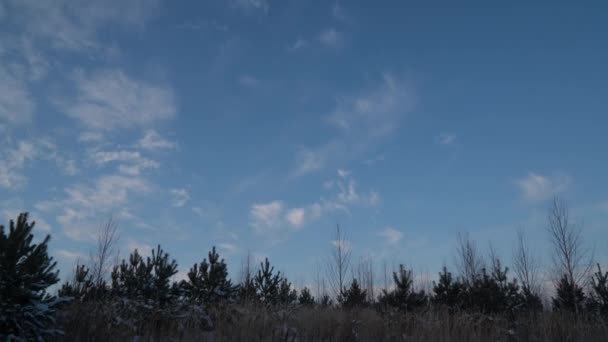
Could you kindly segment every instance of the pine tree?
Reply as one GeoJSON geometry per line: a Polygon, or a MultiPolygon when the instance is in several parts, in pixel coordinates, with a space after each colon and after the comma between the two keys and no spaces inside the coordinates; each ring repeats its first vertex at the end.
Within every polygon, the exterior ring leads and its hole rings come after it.
{"type": "Polygon", "coordinates": [[[327,294],[323,294],[319,300],[319,305],[323,307],[328,307],[333,305],[333,301],[329,295],[327,294]]]}
{"type": "Polygon", "coordinates": [[[349,288],[344,288],[342,292],[343,292],[342,296],[341,301],[342,306],[346,308],[350,308],[366,306],[368,304],[367,299],[367,290],[362,290],[356,278],[354,278],[349,288]]]}
{"type": "Polygon", "coordinates": [[[290,305],[296,302],[298,298],[296,290],[291,288],[291,284],[286,278],[282,278],[279,284],[279,288],[277,298],[277,303],[284,305],[290,305]]]}
{"type": "Polygon", "coordinates": [[[608,318],[608,272],[604,273],[603,272],[598,262],[597,267],[598,271],[594,274],[591,280],[591,296],[590,303],[593,308],[601,315],[608,318]]]}
{"type": "Polygon", "coordinates": [[[228,278],[227,266],[224,259],[220,259],[215,247],[214,246],[208,255],[209,260],[205,259],[201,262],[200,267],[195,263],[188,273],[188,280],[181,283],[184,289],[187,297],[197,302],[208,303],[217,303],[232,300],[237,289],[228,278]]]}
{"type": "Polygon", "coordinates": [[[264,262],[260,264],[260,268],[257,274],[254,279],[254,285],[256,289],[257,296],[260,301],[266,304],[276,304],[278,300],[279,284],[281,280],[281,275],[280,271],[274,274],[274,267],[271,267],[267,257],[264,262]]]}
{"type": "Polygon", "coordinates": [[[46,336],[58,332],[48,328],[54,321],[54,314],[58,300],[45,291],[48,287],[58,282],[58,271],[54,271],[56,264],[48,254],[49,235],[39,244],[32,243],[33,237],[32,232],[35,222],[28,223],[28,213],[19,214],[16,224],[11,219],[7,236],[4,226],[0,224],[0,339],[5,340],[21,339],[28,340],[41,340],[46,336]]]}
{"type": "Polygon", "coordinates": [[[67,281],[63,284],[61,289],[59,291],[59,295],[62,296],[72,297],[80,301],[84,301],[92,290],[94,286],[92,276],[89,269],[84,265],[76,265],[74,272],[73,281],[67,281]]]}
{"type": "Polygon", "coordinates": [[[177,286],[170,281],[171,277],[177,273],[177,264],[175,260],[169,260],[169,255],[163,251],[159,244],[156,250],[152,250],[152,257],[147,257],[146,262],[136,249],[129,257],[129,264],[124,259],[120,265],[115,266],[112,272],[112,292],[120,297],[137,300],[149,301],[162,307],[176,299],[176,294],[178,290],[177,286]]]}
{"type": "Polygon", "coordinates": [[[250,303],[257,300],[257,294],[255,284],[253,278],[247,273],[243,282],[238,289],[238,299],[240,303],[250,303]]]}
{"type": "Polygon", "coordinates": [[[443,270],[439,275],[439,279],[438,282],[433,282],[433,290],[434,294],[432,301],[434,304],[448,307],[451,311],[455,311],[461,307],[462,303],[464,288],[463,284],[458,279],[454,280],[451,273],[447,271],[447,269],[444,265],[443,270]]]}
{"type": "Polygon", "coordinates": [[[413,289],[413,278],[411,270],[406,270],[403,265],[399,265],[399,272],[393,272],[393,279],[395,287],[392,291],[389,292],[384,289],[379,301],[383,304],[391,306],[403,311],[410,311],[421,307],[426,304],[426,295],[423,290],[418,292],[413,289]]]}
{"type": "Polygon", "coordinates": [[[315,303],[315,299],[311,294],[310,290],[306,287],[304,287],[300,292],[300,294],[298,300],[299,304],[305,306],[313,306],[315,303]]]}
{"type": "Polygon", "coordinates": [[[585,301],[585,295],[582,288],[575,283],[573,283],[567,275],[564,275],[558,284],[556,290],[556,297],[552,298],[552,301],[554,310],[560,310],[569,311],[578,314],[581,310],[585,301]]]}

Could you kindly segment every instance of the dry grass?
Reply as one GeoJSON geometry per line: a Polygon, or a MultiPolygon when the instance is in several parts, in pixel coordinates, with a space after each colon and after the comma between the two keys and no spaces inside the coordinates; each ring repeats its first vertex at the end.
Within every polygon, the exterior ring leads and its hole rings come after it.
{"type": "Polygon", "coordinates": [[[131,326],[116,321],[116,314],[106,306],[87,304],[74,304],[65,310],[57,322],[65,331],[64,340],[77,341],[370,341],[545,341],[575,341],[588,342],[608,340],[608,327],[606,321],[579,318],[575,319],[571,315],[548,312],[534,316],[520,317],[514,321],[503,318],[461,313],[451,315],[444,311],[428,311],[409,314],[395,313],[380,313],[372,309],[343,310],[336,308],[268,308],[252,306],[227,306],[221,309],[210,310],[214,327],[210,326],[203,313],[195,310],[186,310],[169,318],[153,311],[132,310],[131,326]]]}

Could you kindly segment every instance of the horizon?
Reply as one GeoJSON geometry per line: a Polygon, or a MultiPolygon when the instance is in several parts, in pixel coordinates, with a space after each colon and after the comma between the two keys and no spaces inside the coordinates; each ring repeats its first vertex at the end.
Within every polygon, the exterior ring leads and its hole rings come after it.
{"type": "Polygon", "coordinates": [[[98,229],[111,216],[119,226],[121,259],[137,248],[144,256],[159,243],[179,264],[179,279],[215,245],[226,260],[231,278],[237,281],[241,262],[249,253],[257,265],[265,256],[297,286],[312,286],[318,262],[330,254],[334,227],[339,224],[347,235],[354,262],[371,257],[379,276],[384,262],[393,270],[400,264],[434,279],[444,264],[455,274],[454,256],[459,234],[468,234],[485,256],[490,244],[506,266],[510,266],[517,230],[522,228],[545,269],[551,266],[547,214],[554,195],[566,201],[572,221],[583,228],[584,240],[599,264],[608,265],[608,180],[606,87],[608,47],[604,42],[606,4],[598,2],[593,6],[551,3],[551,7],[518,2],[500,6],[470,2],[434,7],[390,1],[374,7],[362,1],[299,1],[247,0],[213,1],[188,7],[164,1],[44,2],[0,1],[0,223],[5,226],[21,212],[30,212],[36,240],[50,233],[50,253],[58,262],[62,281],[67,279],[76,260],[87,260],[98,229]]]}

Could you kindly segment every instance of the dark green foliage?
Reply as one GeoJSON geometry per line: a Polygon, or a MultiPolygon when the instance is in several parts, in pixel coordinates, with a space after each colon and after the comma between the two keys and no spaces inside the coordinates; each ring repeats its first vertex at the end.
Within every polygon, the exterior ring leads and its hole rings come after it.
{"type": "Polygon", "coordinates": [[[182,282],[186,297],[196,302],[203,303],[218,303],[232,300],[237,289],[228,278],[227,266],[224,259],[220,259],[215,247],[208,253],[209,260],[205,259],[201,262],[200,267],[195,263],[189,272],[187,280],[182,282]]]}
{"type": "Polygon", "coordinates": [[[306,287],[304,287],[300,292],[300,294],[298,300],[299,304],[302,305],[307,306],[311,306],[315,304],[315,299],[311,294],[310,290],[306,287]]]}
{"type": "Polygon", "coordinates": [[[523,288],[520,293],[522,302],[521,305],[521,311],[531,312],[535,312],[537,313],[543,311],[543,306],[541,298],[538,294],[533,292],[526,288],[523,288]]]}
{"type": "Polygon", "coordinates": [[[558,284],[556,290],[556,296],[552,300],[554,310],[560,310],[578,313],[583,307],[585,300],[585,295],[582,288],[572,281],[571,281],[567,275],[564,275],[558,284]]]}
{"type": "Polygon", "coordinates": [[[333,306],[333,301],[329,295],[325,294],[321,296],[321,297],[319,300],[319,305],[323,307],[333,306]]]}
{"type": "Polygon", "coordinates": [[[352,282],[349,288],[344,288],[342,292],[341,299],[341,303],[343,307],[347,308],[362,307],[368,305],[367,298],[367,290],[362,290],[356,278],[352,282]]]}
{"type": "Polygon", "coordinates": [[[279,284],[281,280],[281,275],[280,271],[274,274],[274,267],[271,267],[267,257],[264,262],[260,264],[260,268],[253,281],[256,291],[257,296],[260,301],[267,304],[276,304],[278,298],[279,288],[279,284]]]}
{"type": "Polygon", "coordinates": [[[296,290],[291,288],[291,284],[286,278],[282,278],[279,284],[279,289],[276,302],[279,304],[286,305],[294,304],[298,298],[296,290]]]}
{"type": "Polygon", "coordinates": [[[81,301],[85,299],[90,292],[94,285],[92,277],[89,272],[91,271],[85,266],[83,265],[76,265],[72,282],[68,281],[62,285],[62,287],[59,291],[59,295],[72,297],[81,301]]]}
{"type": "Polygon", "coordinates": [[[257,300],[257,294],[255,285],[254,281],[248,273],[243,282],[239,287],[238,292],[238,298],[239,302],[244,303],[249,303],[257,300]]]}
{"type": "Polygon", "coordinates": [[[592,310],[603,316],[608,318],[608,272],[603,273],[601,268],[599,264],[597,264],[597,272],[593,274],[591,281],[591,285],[590,304],[592,310]]]}
{"type": "Polygon", "coordinates": [[[386,305],[396,308],[402,311],[410,311],[425,306],[427,299],[426,294],[422,291],[415,291],[413,288],[413,279],[411,270],[406,270],[403,265],[399,265],[399,272],[393,272],[393,279],[395,287],[392,291],[388,292],[385,289],[379,299],[380,303],[386,305]]]}
{"type": "Polygon", "coordinates": [[[177,273],[177,263],[173,260],[169,261],[169,255],[163,251],[159,244],[157,249],[152,251],[152,256],[145,259],[136,250],[131,254],[128,263],[123,260],[120,266],[115,266],[112,272],[112,290],[115,295],[124,298],[149,301],[161,306],[167,304],[175,299],[177,294],[177,286],[170,283],[170,278],[177,273]]]}
{"type": "Polygon", "coordinates": [[[438,282],[433,282],[433,289],[434,295],[431,301],[436,305],[448,307],[450,311],[455,311],[461,307],[465,286],[457,279],[453,279],[452,273],[448,272],[446,267],[444,265],[442,272],[440,273],[438,282]]]}
{"type": "Polygon", "coordinates": [[[500,313],[511,313],[522,308],[523,299],[516,279],[508,281],[508,268],[503,268],[499,259],[494,259],[492,265],[492,270],[490,275],[485,268],[481,270],[481,273],[474,276],[473,280],[467,286],[464,298],[464,307],[475,312],[489,313],[493,314],[500,313]]]}
{"type": "Polygon", "coordinates": [[[47,235],[41,243],[37,244],[32,243],[34,222],[28,223],[28,214],[24,213],[19,215],[16,223],[11,220],[8,236],[3,225],[0,225],[0,339],[7,340],[18,338],[29,340],[41,339],[55,332],[48,329],[49,325],[53,323],[57,300],[45,292],[48,287],[58,282],[58,271],[54,271],[56,264],[48,254],[48,243],[51,237],[47,235]]]}

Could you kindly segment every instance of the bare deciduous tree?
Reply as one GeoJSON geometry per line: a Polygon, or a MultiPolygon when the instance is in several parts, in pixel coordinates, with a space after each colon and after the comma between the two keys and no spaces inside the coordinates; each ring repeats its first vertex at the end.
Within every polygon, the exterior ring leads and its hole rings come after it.
{"type": "Polygon", "coordinates": [[[524,290],[536,295],[541,295],[541,285],[539,277],[540,263],[537,257],[532,252],[526,241],[526,236],[524,231],[521,227],[517,232],[517,239],[515,248],[513,252],[513,268],[524,290]]]}
{"type": "Polygon", "coordinates": [[[458,235],[458,242],[456,260],[456,266],[463,279],[467,281],[472,281],[477,274],[479,274],[484,265],[483,258],[476,247],[475,242],[470,239],[468,233],[458,235]]]}
{"type": "Polygon", "coordinates": [[[558,282],[561,277],[566,276],[569,281],[573,284],[584,287],[589,277],[589,273],[592,267],[592,253],[590,249],[585,246],[582,235],[582,227],[570,222],[568,209],[566,203],[558,197],[554,197],[548,215],[548,223],[547,230],[554,250],[552,256],[554,267],[554,281],[558,282]]]}
{"type": "Polygon", "coordinates": [[[111,215],[105,223],[101,224],[98,230],[96,248],[90,253],[91,265],[91,272],[92,278],[96,285],[100,286],[104,282],[111,267],[111,258],[115,259],[118,254],[117,246],[119,238],[118,233],[118,224],[111,215]]]}
{"type": "Polygon", "coordinates": [[[358,279],[362,287],[367,291],[368,301],[372,303],[375,299],[374,294],[374,281],[373,262],[371,256],[366,258],[360,258],[359,262],[357,266],[356,275],[353,269],[353,277],[358,279]]]}
{"type": "Polygon", "coordinates": [[[326,263],[326,271],[328,280],[336,298],[338,299],[341,297],[346,282],[346,278],[350,267],[351,254],[350,245],[343,234],[339,225],[337,225],[336,228],[334,240],[332,242],[333,246],[331,254],[326,263]]]}

